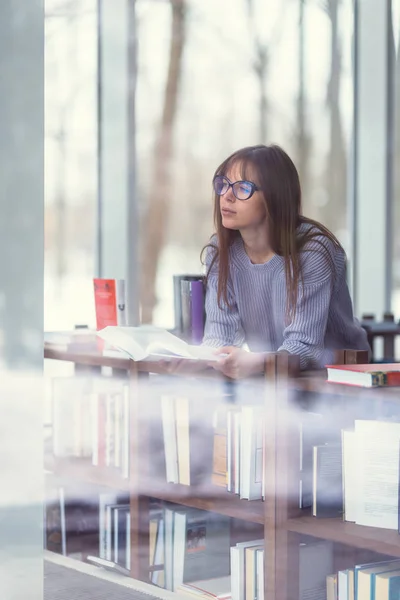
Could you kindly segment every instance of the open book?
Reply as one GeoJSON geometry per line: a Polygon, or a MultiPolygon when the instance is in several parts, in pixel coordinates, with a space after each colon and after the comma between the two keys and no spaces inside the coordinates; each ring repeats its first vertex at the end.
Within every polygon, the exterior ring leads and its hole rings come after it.
{"type": "Polygon", "coordinates": [[[135,361],[147,360],[164,360],[176,357],[193,360],[218,361],[222,355],[215,355],[215,348],[201,346],[189,345],[184,341],[165,330],[154,326],[146,325],[138,327],[109,326],[97,332],[97,335],[114,347],[126,353],[129,357],[135,361]]]}

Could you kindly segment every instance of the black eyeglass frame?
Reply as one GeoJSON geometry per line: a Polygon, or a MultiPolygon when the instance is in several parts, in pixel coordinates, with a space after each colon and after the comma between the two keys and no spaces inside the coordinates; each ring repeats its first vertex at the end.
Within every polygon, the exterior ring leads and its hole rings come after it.
{"type": "Polygon", "coordinates": [[[231,187],[235,198],[241,201],[245,201],[251,198],[256,191],[260,191],[260,188],[254,183],[250,181],[246,180],[242,180],[234,182],[231,182],[226,176],[222,175],[216,175],[213,180],[213,185],[214,191],[218,196],[222,196],[226,194],[231,187]],[[235,186],[238,184],[242,184],[244,183],[250,185],[251,189],[249,196],[245,198],[239,198],[235,192],[235,186]],[[228,185],[227,189],[222,193],[218,193],[215,188],[215,182],[217,179],[221,179],[225,181],[228,185]]]}

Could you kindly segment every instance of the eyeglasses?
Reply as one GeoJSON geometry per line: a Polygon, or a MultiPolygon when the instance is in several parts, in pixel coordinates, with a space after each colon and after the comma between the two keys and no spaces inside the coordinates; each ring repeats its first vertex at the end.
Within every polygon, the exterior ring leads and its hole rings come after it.
{"type": "Polygon", "coordinates": [[[233,193],[238,200],[246,200],[250,198],[255,192],[261,190],[252,182],[246,181],[242,181],[230,182],[229,179],[224,176],[216,176],[213,180],[213,185],[215,193],[219,196],[225,195],[231,186],[233,193]]]}

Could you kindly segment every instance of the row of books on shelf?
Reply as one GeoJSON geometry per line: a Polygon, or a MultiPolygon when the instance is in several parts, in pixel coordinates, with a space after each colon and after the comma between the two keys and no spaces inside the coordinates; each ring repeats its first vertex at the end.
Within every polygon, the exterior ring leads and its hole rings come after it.
{"type": "Polygon", "coordinates": [[[129,430],[130,425],[129,394],[129,385],[120,381],[104,378],[100,379],[80,377],[72,378],[54,378],[52,389],[52,399],[53,453],[56,458],[87,458],[93,466],[114,468],[124,478],[129,478],[129,445],[130,441],[129,430]]]}
{"type": "MultiPolygon", "coordinates": [[[[155,585],[175,592],[202,598],[225,600],[265,600],[265,574],[264,569],[265,551],[263,538],[248,538],[249,534],[244,526],[244,540],[237,541],[240,521],[236,521],[236,536],[232,534],[232,519],[215,513],[152,500],[150,505],[149,522],[149,579],[155,585]]],[[[131,558],[131,520],[128,497],[124,494],[102,492],[79,495],[62,486],[58,486],[53,495],[47,499],[45,515],[45,544],[47,549],[83,560],[97,557],[110,564],[118,565],[119,570],[129,575],[131,558]]],[[[327,575],[333,571],[333,546],[331,542],[315,541],[300,544],[300,598],[309,597],[324,600],[329,589],[327,575]]],[[[354,600],[350,596],[345,600],[354,600]]]]}
{"type": "MultiPolygon", "coordinates": [[[[356,524],[397,530],[399,526],[399,485],[400,423],[395,420],[356,419],[353,427],[343,430],[333,422],[328,422],[321,414],[303,413],[299,419],[298,443],[299,447],[299,469],[298,474],[299,496],[299,507],[303,509],[311,508],[314,517],[339,517],[356,524]]],[[[209,460],[209,445],[206,422],[201,423],[187,397],[162,397],[162,413],[167,482],[192,485],[211,472],[212,482],[243,499],[251,500],[264,499],[268,491],[265,485],[265,462],[267,457],[266,426],[262,409],[256,406],[242,406],[226,405],[215,410],[213,418],[213,453],[209,460]]]]}
{"type": "Polygon", "coordinates": [[[264,497],[263,474],[263,466],[264,454],[263,449],[264,421],[261,409],[257,407],[245,406],[239,408],[223,405],[212,413],[192,406],[189,397],[163,396],[161,402],[163,433],[167,482],[194,485],[210,475],[213,484],[224,487],[230,492],[238,494],[241,498],[251,500],[264,497]]]}
{"type": "MultiPolygon", "coordinates": [[[[299,508],[311,508],[315,517],[341,517],[356,524],[397,530],[399,526],[399,481],[400,425],[395,415],[389,420],[356,419],[353,427],[342,430],[319,414],[302,413],[299,423],[299,508]]],[[[150,441],[152,473],[163,481],[195,486],[206,482],[219,486],[243,499],[256,500],[264,499],[268,491],[265,484],[265,465],[267,457],[268,435],[262,407],[249,405],[219,404],[211,410],[202,403],[196,402],[188,395],[164,395],[159,387],[160,408],[153,410],[151,419],[159,421],[159,429],[150,441]],[[161,439],[161,458],[158,457],[158,435],[161,439]],[[155,466],[157,460],[160,465],[160,473],[155,466]]],[[[57,457],[77,457],[87,459],[93,466],[112,467],[125,478],[129,477],[130,432],[129,386],[119,379],[73,378],[56,378],[53,382],[53,454],[57,457]]]]}
{"type": "Polygon", "coordinates": [[[342,570],[327,576],[326,581],[327,600],[397,600],[400,596],[400,560],[387,560],[378,562],[363,564],[347,569],[342,570]]]}
{"type": "MultiPolygon", "coordinates": [[[[249,563],[245,567],[245,551],[253,565],[251,572],[252,582],[258,568],[257,582],[262,588],[259,598],[263,598],[263,562],[259,553],[257,561],[255,552],[263,550],[263,540],[240,543],[230,549],[230,519],[210,512],[184,508],[180,506],[153,501],[150,507],[149,524],[149,579],[153,584],[169,590],[211,598],[247,600],[245,593],[246,578],[250,573],[249,563]],[[254,556],[250,557],[250,549],[254,549],[254,556]],[[231,589],[231,570],[232,576],[233,593],[231,589]]],[[[129,499],[126,495],[107,492],[91,492],[83,495],[58,485],[47,498],[45,514],[45,546],[48,550],[83,560],[99,558],[109,564],[118,565],[120,571],[129,574],[131,557],[131,523],[129,499]]]]}
{"type": "Polygon", "coordinates": [[[129,497],[125,494],[92,491],[85,493],[78,489],[72,490],[64,486],[59,485],[49,491],[46,499],[44,519],[45,547],[49,550],[68,556],[72,556],[82,560],[89,555],[93,555],[105,560],[114,562],[128,573],[130,569],[131,532],[129,497]]]}
{"type": "MultiPolygon", "coordinates": [[[[220,600],[264,600],[266,584],[265,575],[265,548],[264,539],[252,539],[238,542],[229,547],[229,539],[221,533],[214,552],[214,564],[210,565],[204,560],[206,567],[203,573],[200,566],[195,564],[194,557],[190,555],[191,549],[189,543],[191,530],[189,521],[186,543],[185,555],[182,561],[182,549],[179,543],[172,548],[172,561],[178,556],[178,565],[183,564],[183,571],[174,571],[174,577],[170,589],[177,592],[191,593],[199,597],[208,598],[216,598],[220,600]],[[207,578],[198,579],[200,574],[207,578]],[[183,581],[179,574],[183,573],[183,581]],[[228,550],[228,555],[224,554],[228,550]]],[[[334,546],[331,542],[310,540],[299,544],[299,598],[303,599],[312,598],[316,600],[327,600],[327,574],[331,572],[334,562],[334,546]]],[[[200,547],[198,553],[205,552],[206,544],[211,542],[206,524],[204,547],[200,547]]],[[[180,527],[178,519],[174,527],[180,527]]],[[[288,574],[289,580],[295,574],[288,574]]],[[[350,596],[347,600],[353,600],[350,596]]]]}
{"type": "Polygon", "coordinates": [[[340,431],[340,440],[312,446],[313,462],[313,515],[317,517],[333,517],[342,516],[344,520],[360,525],[399,530],[399,487],[400,423],[393,421],[355,420],[354,427],[340,431]]]}

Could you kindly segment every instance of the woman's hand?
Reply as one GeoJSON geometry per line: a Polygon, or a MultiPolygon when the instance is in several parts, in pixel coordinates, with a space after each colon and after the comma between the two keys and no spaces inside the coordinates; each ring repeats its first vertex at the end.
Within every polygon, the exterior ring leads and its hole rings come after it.
{"type": "Polygon", "coordinates": [[[239,348],[231,346],[219,348],[216,352],[217,355],[228,355],[220,358],[217,362],[209,363],[214,369],[220,371],[225,375],[233,379],[241,379],[257,375],[263,373],[264,367],[264,358],[263,354],[248,352],[239,348]]]}

